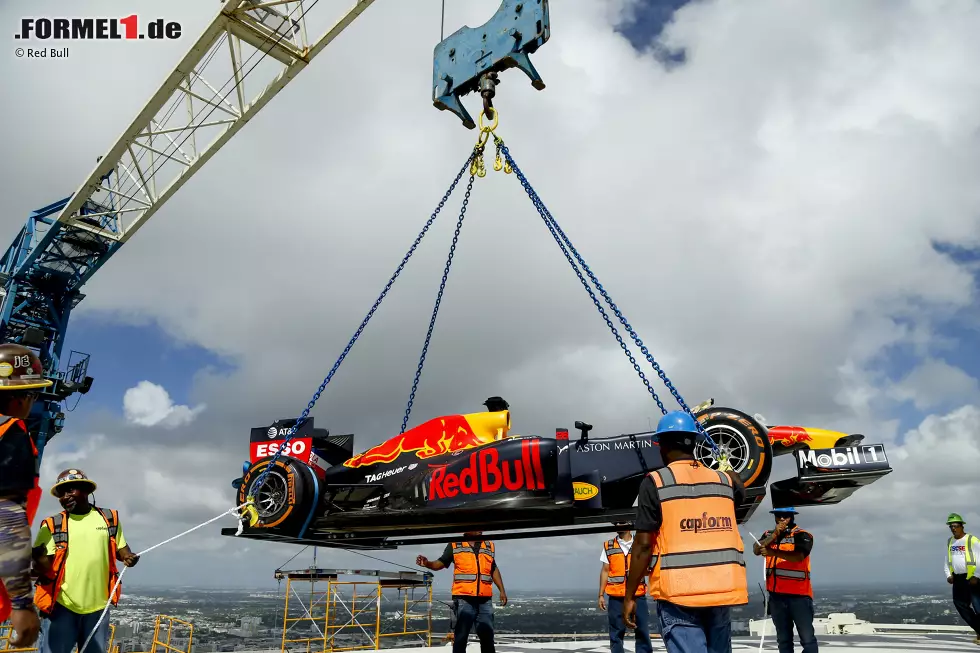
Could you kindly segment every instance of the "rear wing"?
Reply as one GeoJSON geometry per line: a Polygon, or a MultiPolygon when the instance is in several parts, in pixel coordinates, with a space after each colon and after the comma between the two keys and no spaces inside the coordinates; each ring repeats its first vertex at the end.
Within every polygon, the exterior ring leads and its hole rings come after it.
{"type": "Polygon", "coordinates": [[[869,485],[892,471],[883,444],[862,444],[853,446],[811,450],[803,449],[794,452],[797,468],[797,477],[769,484],[773,508],[835,504],[839,503],[862,487],[869,485]]]}
{"type": "MultiPolygon", "coordinates": [[[[330,435],[329,430],[314,428],[314,417],[309,417],[292,437],[287,449],[282,453],[308,462],[311,452],[329,466],[341,464],[353,456],[354,434],[330,435]]],[[[277,420],[270,426],[252,427],[250,435],[250,458],[253,463],[260,459],[273,456],[296,423],[295,419],[277,420]]]]}

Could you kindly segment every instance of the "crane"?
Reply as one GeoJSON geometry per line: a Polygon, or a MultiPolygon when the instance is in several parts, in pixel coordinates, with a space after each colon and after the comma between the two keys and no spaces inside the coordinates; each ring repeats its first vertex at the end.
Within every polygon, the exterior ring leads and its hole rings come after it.
{"type": "Polygon", "coordinates": [[[0,261],[0,341],[23,344],[37,352],[53,385],[39,395],[27,424],[41,457],[46,443],[64,428],[61,402],[76,393],[87,394],[94,380],[88,375],[89,355],[72,351],[62,370],[63,348],[71,312],[84,297],[81,289],[181,187],[375,0],[359,0],[329,29],[314,41],[307,40],[307,13],[319,0],[225,0],[216,16],[137,115],[72,195],[32,212],[0,261]]]}
{"type": "MultiPolygon", "coordinates": [[[[88,393],[94,380],[88,373],[90,355],[73,351],[62,366],[64,341],[71,312],[84,297],[81,288],[181,187],[375,0],[359,0],[317,40],[308,40],[306,15],[320,0],[225,0],[216,16],[146,104],[72,195],[32,212],[0,261],[0,341],[22,344],[37,352],[53,385],[39,395],[27,424],[41,457],[46,443],[63,429],[65,416],[60,406],[70,395],[88,393]]],[[[499,73],[515,66],[527,74],[538,91],[545,86],[528,58],[549,36],[547,0],[503,0],[492,19],[478,28],[463,27],[436,46],[433,63],[433,104],[458,116],[467,129],[475,126],[458,97],[479,89],[488,118],[493,116],[492,100],[499,73]]]]}

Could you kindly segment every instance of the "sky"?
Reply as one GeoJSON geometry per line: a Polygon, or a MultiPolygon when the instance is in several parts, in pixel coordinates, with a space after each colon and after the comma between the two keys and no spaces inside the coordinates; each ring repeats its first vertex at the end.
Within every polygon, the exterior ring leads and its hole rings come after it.
{"type": "MultiPolygon", "coordinates": [[[[537,92],[520,72],[507,70],[497,91],[498,131],[529,180],[690,405],[708,398],[778,422],[858,433],[886,447],[895,472],[837,506],[803,509],[798,521],[816,537],[812,560],[816,586],[909,580],[945,586],[940,570],[949,511],[980,521],[980,362],[976,300],[980,215],[979,125],[980,7],[970,1],[820,3],[722,0],[646,6],[635,0],[551,4],[551,41],[532,58],[548,87],[537,92]]],[[[469,154],[476,135],[431,105],[432,49],[439,40],[440,2],[375,2],[201,169],[96,275],[71,320],[66,349],[91,353],[92,391],[69,401],[65,430],[48,445],[41,471],[46,486],[66,467],[80,467],[98,481],[97,504],[118,508],[132,548],[142,550],[233,508],[232,483],[248,454],[248,429],[300,414],[469,154]]],[[[475,184],[411,417],[414,424],[441,414],[479,411],[486,396],[502,395],[511,403],[514,434],[546,434],[581,419],[594,424],[593,437],[646,428],[660,413],[514,178],[490,171],[475,184]]],[[[161,15],[182,24],[183,36],[173,42],[70,42],[68,58],[39,60],[0,57],[0,75],[18,94],[0,107],[2,226],[12,239],[30,211],[73,193],[215,15],[219,4],[174,0],[161,15]]],[[[461,200],[459,188],[312,412],[318,427],[355,435],[358,450],[380,442],[399,429],[461,200]]],[[[220,537],[230,517],[148,553],[125,580],[135,585],[263,586],[299,548],[220,537]]],[[[597,583],[601,536],[502,542],[498,554],[506,584],[514,588],[588,589],[597,583]]],[[[45,16],[126,16],[131,2],[52,2],[44,4],[45,16]]],[[[446,33],[490,18],[487,2],[446,2],[446,33]]],[[[375,567],[382,564],[352,553],[320,550],[320,566],[375,567]]],[[[314,34],[331,24],[348,3],[320,0],[314,34]]],[[[747,545],[771,523],[768,500],[742,531],[747,545]]],[[[370,554],[403,566],[441,547],[370,554]]],[[[11,51],[22,11],[9,3],[0,8],[11,51]]],[[[773,481],[795,474],[791,459],[774,464],[773,481]]],[[[761,559],[750,558],[750,586],[761,580],[761,559]]],[[[58,510],[48,495],[41,513],[58,510]]],[[[310,564],[306,550],[291,565],[310,564]]]]}

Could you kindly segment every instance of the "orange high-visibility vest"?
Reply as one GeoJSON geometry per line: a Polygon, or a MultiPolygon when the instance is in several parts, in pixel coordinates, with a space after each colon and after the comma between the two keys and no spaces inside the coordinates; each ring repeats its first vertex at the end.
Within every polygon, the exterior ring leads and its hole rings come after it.
{"type": "MultiPolygon", "coordinates": [[[[53,611],[63,582],[69,549],[68,517],[66,511],[45,519],[43,523],[51,533],[56,547],[52,569],[54,578],[39,579],[36,585],[34,603],[42,613],[49,614],[53,611]]],[[[105,520],[108,528],[109,572],[107,595],[111,594],[112,605],[117,605],[121,592],[121,584],[113,590],[119,575],[116,566],[116,556],[117,552],[116,537],[119,522],[117,511],[104,508],[92,508],[100,513],[105,520]]]]}
{"type": "MultiPolygon", "coordinates": [[[[770,592],[813,597],[811,581],[810,557],[809,555],[799,562],[793,562],[773,557],[766,557],[766,589],[770,592]]],[[[800,534],[810,534],[796,526],[778,543],[773,542],[768,545],[768,549],[790,552],[795,551],[795,535],[800,534]]]]}
{"type": "MultiPolygon", "coordinates": [[[[620,546],[620,540],[616,537],[605,543],[604,548],[609,568],[605,593],[613,597],[625,597],[626,583],[629,572],[631,556],[625,554],[620,546]]],[[[644,595],[646,591],[646,584],[641,581],[634,595],[636,597],[644,595]]]]}
{"type": "Polygon", "coordinates": [[[495,552],[493,542],[485,541],[480,543],[478,551],[474,551],[470,542],[452,542],[454,573],[452,589],[452,595],[459,596],[488,597],[492,595],[493,582],[492,573],[495,552]]]}
{"type": "Polygon", "coordinates": [[[650,474],[657,487],[661,503],[662,523],[656,535],[653,553],[653,570],[650,576],[650,593],[654,598],[689,607],[706,607],[744,605],[748,600],[743,543],[737,528],[732,481],[727,475],[695,462],[686,460],[675,462],[650,474]]]}
{"type": "MultiPolygon", "coordinates": [[[[41,497],[41,489],[39,483],[39,467],[40,461],[35,443],[22,420],[6,416],[0,416],[0,439],[12,428],[18,424],[24,429],[31,447],[34,458],[34,475],[32,488],[27,493],[27,503],[25,509],[29,527],[33,525],[41,497]]],[[[0,624],[10,617],[12,610],[12,604],[4,584],[0,581],[0,624]]]]}

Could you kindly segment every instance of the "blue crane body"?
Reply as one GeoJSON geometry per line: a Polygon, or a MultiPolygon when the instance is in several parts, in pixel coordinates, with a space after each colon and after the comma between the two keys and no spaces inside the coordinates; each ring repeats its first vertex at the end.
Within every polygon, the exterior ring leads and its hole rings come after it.
{"type": "Polygon", "coordinates": [[[548,0],[503,0],[492,18],[478,28],[464,26],[438,44],[434,49],[433,64],[433,105],[441,110],[448,110],[457,115],[468,129],[475,129],[476,123],[460,102],[458,97],[479,89],[484,99],[484,110],[488,118],[493,118],[491,102],[500,72],[516,66],[530,78],[535,89],[544,90],[545,84],[528,57],[550,39],[550,18],[548,0]]]}
{"type": "Polygon", "coordinates": [[[69,201],[69,197],[32,212],[26,222],[0,261],[0,279],[5,293],[0,308],[0,341],[22,344],[37,350],[44,366],[46,378],[54,381],[54,385],[40,392],[27,424],[40,453],[49,439],[62,430],[64,418],[60,403],[77,392],[87,393],[93,381],[87,374],[89,355],[83,354],[61,371],[62,351],[71,312],[85,296],[79,290],[122,244],[85,228],[92,223],[107,229],[110,221],[106,214],[112,209],[89,200],[82,206],[81,219],[73,224],[57,221],[57,216],[69,201]],[[91,213],[98,217],[86,218],[91,213]]]}

